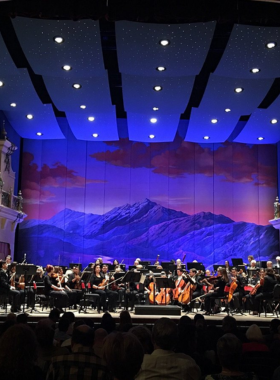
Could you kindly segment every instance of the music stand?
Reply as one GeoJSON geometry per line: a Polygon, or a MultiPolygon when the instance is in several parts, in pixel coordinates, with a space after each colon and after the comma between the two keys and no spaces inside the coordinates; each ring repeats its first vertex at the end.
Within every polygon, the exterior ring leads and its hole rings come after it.
{"type": "Polygon", "coordinates": [[[188,270],[192,269],[196,269],[197,271],[202,270],[202,264],[200,263],[188,262],[187,264],[187,268],[188,270]]]}
{"type": "Polygon", "coordinates": [[[172,278],[162,277],[157,277],[155,278],[156,282],[156,285],[158,289],[165,289],[165,306],[166,304],[166,290],[167,288],[174,289],[176,287],[175,284],[174,280],[170,279],[172,278]]]}
{"type": "Polygon", "coordinates": [[[124,283],[135,282],[135,283],[140,281],[141,275],[141,273],[139,272],[128,271],[124,276],[123,281],[124,283]]]}
{"type": "Polygon", "coordinates": [[[235,267],[242,266],[244,266],[243,261],[243,259],[241,258],[232,258],[231,261],[232,261],[232,265],[235,267]]]}
{"type": "Polygon", "coordinates": [[[25,280],[24,293],[23,314],[25,311],[25,304],[26,290],[27,286],[30,286],[30,282],[33,276],[36,274],[37,268],[35,265],[31,264],[21,264],[16,266],[16,274],[20,275],[19,276],[19,277],[23,275],[25,280]]]}
{"type": "Polygon", "coordinates": [[[149,261],[140,261],[140,263],[139,264],[144,266],[142,267],[150,265],[152,263],[149,261]]]}

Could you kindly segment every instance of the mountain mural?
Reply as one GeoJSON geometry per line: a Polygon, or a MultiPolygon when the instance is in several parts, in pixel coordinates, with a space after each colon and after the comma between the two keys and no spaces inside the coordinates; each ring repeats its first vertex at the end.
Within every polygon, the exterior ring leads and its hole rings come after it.
{"type": "Polygon", "coordinates": [[[271,258],[278,254],[278,231],[271,226],[261,226],[253,223],[237,222],[223,215],[218,215],[208,212],[203,212],[192,215],[166,208],[146,198],[144,201],[117,207],[102,215],[84,213],[66,209],[47,220],[30,220],[22,222],[19,229],[18,257],[27,252],[28,262],[44,265],[50,263],[54,264],[67,265],[71,262],[80,262],[85,265],[101,256],[110,263],[115,258],[131,264],[136,257],[154,262],[158,254],[161,260],[167,260],[181,258],[186,254],[186,262],[196,260],[203,262],[207,266],[220,263],[233,257],[242,257],[246,263],[247,257],[250,253],[259,260],[271,258]]]}

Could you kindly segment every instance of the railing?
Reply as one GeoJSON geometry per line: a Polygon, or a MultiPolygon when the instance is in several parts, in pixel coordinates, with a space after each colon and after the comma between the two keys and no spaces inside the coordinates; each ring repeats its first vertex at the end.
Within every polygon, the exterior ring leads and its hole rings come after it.
{"type": "Polygon", "coordinates": [[[23,199],[21,191],[19,191],[18,196],[13,195],[12,192],[12,188],[10,192],[5,191],[0,188],[0,195],[1,193],[0,200],[0,205],[22,212],[23,206],[23,199]]]}

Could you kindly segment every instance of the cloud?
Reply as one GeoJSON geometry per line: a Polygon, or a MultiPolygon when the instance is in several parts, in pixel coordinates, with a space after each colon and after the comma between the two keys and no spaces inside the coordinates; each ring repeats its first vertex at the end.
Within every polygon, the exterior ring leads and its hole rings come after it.
{"type": "Polygon", "coordinates": [[[101,180],[85,179],[87,178],[80,176],[73,170],[68,168],[59,162],[54,163],[52,167],[51,167],[44,163],[40,171],[37,164],[33,162],[34,158],[33,154],[27,152],[23,152],[22,171],[24,173],[22,183],[23,195],[26,203],[31,203],[35,200],[42,202],[46,202],[55,197],[55,196],[48,188],[65,188],[63,187],[72,188],[83,188],[86,184],[95,183],[105,183],[101,180]]]}
{"type": "Polygon", "coordinates": [[[254,183],[255,186],[275,187],[277,175],[276,156],[276,148],[269,146],[249,146],[245,144],[231,143],[226,143],[222,145],[214,145],[206,144],[202,146],[198,144],[176,140],[170,143],[158,143],[148,144],[136,142],[129,142],[126,138],[117,142],[105,144],[116,147],[113,151],[109,150],[92,154],[89,156],[99,161],[104,161],[113,165],[118,166],[136,168],[142,167],[151,169],[154,173],[174,178],[179,178],[186,175],[197,174],[201,174],[211,178],[214,175],[223,177],[223,180],[228,182],[249,183],[254,183]]]}

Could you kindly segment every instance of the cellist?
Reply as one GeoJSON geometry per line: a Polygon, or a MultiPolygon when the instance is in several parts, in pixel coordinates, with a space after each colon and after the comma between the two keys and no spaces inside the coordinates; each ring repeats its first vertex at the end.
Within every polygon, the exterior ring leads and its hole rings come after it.
{"type": "MultiPolygon", "coordinates": [[[[205,308],[206,312],[205,315],[210,315],[212,303],[214,301],[215,297],[220,297],[224,296],[224,289],[226,285],[229,281],[226,270],[225,268],[219,267],[218,270],[218,276],[216,280],[214,279],[215,284],[214,291],[210,292],[205,295],[205,308]]],[[[208,280],[207,281],[207,285],[211,285],[208,280]]]]}
{"type": "Polygon", "coordinates": [[[173,301],[175,301],[175,303],[178,303],[178,298],[181,293],[186,285],[185,281],[183,277],[183,269],[180,267],[178,267],[177,270],[177,275],[174,280],[175,282],[175,287],[173,290],[173,301]]]}
{"type": "Polygon", "coordinates": [[[230,282],[229,299],[230,307],[235,309],[238,313],[240,311],[242,303],[242,299],[245,295],[244,291],[245,279],[242,275],[238,274],[237,268],[233,267],[231,270],[230,275],[230,282]]]}

